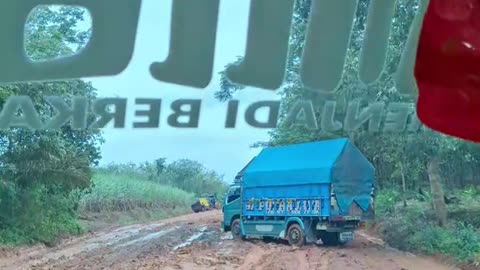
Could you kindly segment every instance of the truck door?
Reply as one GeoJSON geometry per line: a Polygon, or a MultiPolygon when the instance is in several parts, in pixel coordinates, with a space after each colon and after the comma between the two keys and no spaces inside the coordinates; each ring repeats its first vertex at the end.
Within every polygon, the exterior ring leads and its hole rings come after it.
{"type": "Polygon", "coordinates": [[[225,199],[225,205],[227,205],[231,203],[237,199],[240,198],[240,187],[238,186],[233,186],[235,187],[231,187],[227,193],[227,195],[225,199]]]}
{"type": "Polygon", "coordinates": [[[232,186],[228,191],[225,197],[224,205],[222,208],[223,213],[224,217],[223,223],[224,229],[229,228],[231,222],[234,216],[235,217],[240,217],[241,208],[240,191],[241,191],[240,186],[232,186]]]}

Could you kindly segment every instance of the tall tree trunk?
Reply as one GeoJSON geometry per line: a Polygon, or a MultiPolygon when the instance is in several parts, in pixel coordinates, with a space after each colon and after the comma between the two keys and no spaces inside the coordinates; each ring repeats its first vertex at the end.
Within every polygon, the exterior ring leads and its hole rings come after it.
{"type": "Polygon", "coordinates": [[[446,205],[444,199],[444,193],[440,177],[439,161],[438,157],[433,157],[427,165],[427,168],[429,179],[431,189],[433,206],[439,225],[443,227],[447,224],[447,212],[446,205]]]}
{"type": "Polygon", "coordinates": [[[403,165],[404,164],[400,163],[401,176],[402,180],[403,197],[403,201],[404,207],[407,207],[406,194],[406,185],[404,172],[403,165]]]}

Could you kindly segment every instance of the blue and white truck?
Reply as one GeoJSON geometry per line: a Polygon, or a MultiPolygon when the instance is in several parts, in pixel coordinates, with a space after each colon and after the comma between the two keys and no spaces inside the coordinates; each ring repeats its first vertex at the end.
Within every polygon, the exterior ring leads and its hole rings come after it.
{"type": "Polygon", "coordinates": [[[373,184],[375,169],[363,154],[346,138],[265,148],[238,174],[234,183],[227,192],[223,208],[224,218],[222,226],[225,231],[231,231],[235,238],[257,237],[286,239],[292,245],[301,246],[308,242],[316,242],[320,239],[324,245],[344,244],[354,239],[354,231],[364,226],[365,222],[373,217],[373,184]]]}

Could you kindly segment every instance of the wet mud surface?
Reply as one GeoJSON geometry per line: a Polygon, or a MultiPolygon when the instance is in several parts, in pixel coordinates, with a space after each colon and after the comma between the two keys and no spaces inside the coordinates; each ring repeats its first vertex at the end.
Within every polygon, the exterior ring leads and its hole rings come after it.
{"type": "Polygon", "coordinates": [[[359,232],[353,242],[343,247],[325,247],[321,245],[310,245],[300,248],[294,248],[282,242],[267,242],[255,239],[241,241],[232,239],[231,234],[223,232],[219,226],[223,215],[219,210],[187,215],[148,224],[143,224],[111,229],[69,240],[53,248],[36,246],[2,253],[0,257],[0,269],[142,269],[249,269],[293,269],[297,270],[306,269],[353,269],[357,270],[378,269],[406,270],[425,269],[435,269],[439,270],[458,269],[431,258],[425,258],[387,248],[380,239],[359,232]]]}

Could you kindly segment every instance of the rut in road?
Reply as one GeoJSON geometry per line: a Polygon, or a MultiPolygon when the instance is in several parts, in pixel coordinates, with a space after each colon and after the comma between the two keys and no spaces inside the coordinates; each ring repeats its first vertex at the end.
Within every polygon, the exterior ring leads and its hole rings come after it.
{"type": "Polygon", "coordinates": [[[281,269],[317,269],[321,270],[334,269],[382,269],[412,270],[419,269],[457,269],[428,258],[424,258],[385,248],[380,240],[360,233],[358,238],[347,246],[339,248],[327,248],[322,246],[308,245],[302,248],[294,248],[282,242],[268,243],[261,240],[232,240],[230,234],[221,231],[220,226],[222,215],[221,211],[211,211],[164,220],[156,223],[135,225],[102,232],[66,242],[55,248],[21,249],[19,254],[11,254],[0,258],[0,269],[171,269],[241,269],[245,270],[256,269],[276,270],[281,269]]]}

